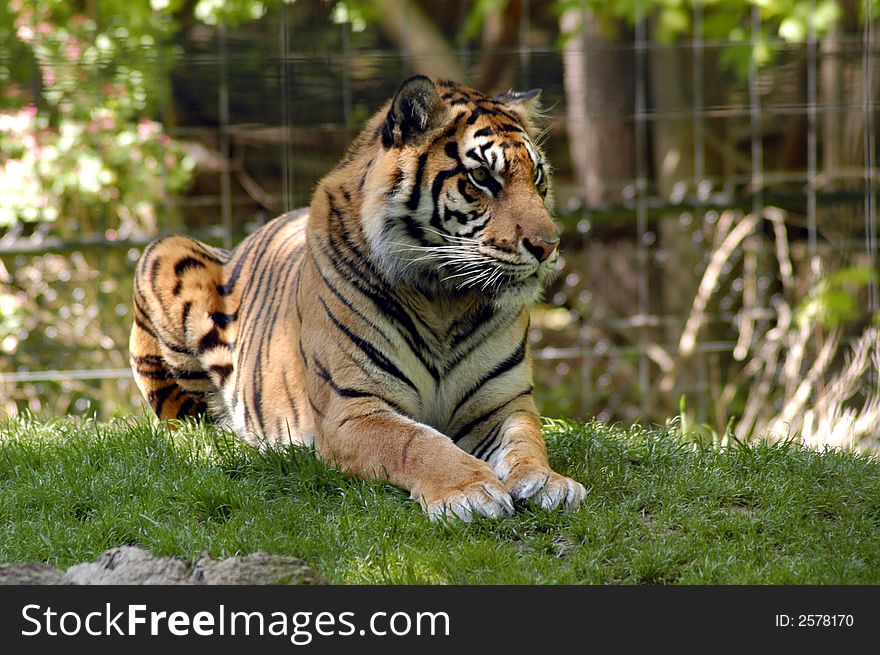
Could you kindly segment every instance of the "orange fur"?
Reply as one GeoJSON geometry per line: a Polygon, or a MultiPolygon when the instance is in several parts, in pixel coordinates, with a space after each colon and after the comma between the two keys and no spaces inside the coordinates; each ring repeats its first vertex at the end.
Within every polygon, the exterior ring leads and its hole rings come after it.
{"type": "Polygon", "coordinates": [[[241,437],[259,443],[287,442],[313,444],[321,457],[358,476],[384,478],[408,490],[432,516],[499,516],[513,511],[513,499],[527,499],[546,507],[578,505],[585,494],[583,486],[550,470],[533,396],[528,335],[529,309],[553,273],[558,241],[550,213],[549,167],[533,138],[535,131],[530,120],[535,92],[489,98],[466,86],[417,76],[404,82],[393,99],[370,120],[337,167],[320,182],[309,209],[284,215],[255,232],[230,253],[179,236],[157,241],[144,252],[135,281],[135,317],[130,348],[138,384],[157,415],[166,419],[205,412],[232,427],[241,437]]]}

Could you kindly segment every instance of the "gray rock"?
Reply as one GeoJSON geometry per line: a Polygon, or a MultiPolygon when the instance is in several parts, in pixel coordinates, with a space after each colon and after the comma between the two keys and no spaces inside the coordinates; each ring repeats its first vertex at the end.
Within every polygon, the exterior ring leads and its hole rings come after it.
{"type": "Polygon", "coordinates": [[[247,556],[228,558],[224,560],[213,560],[209,554],[204,554],[196,559],[189,581],[193,584],[222,585],[310,584],[325,584],[325,580],[320,574],[300,560],[292,557],[276,556],[261,551],[247,556]]]}
{"type": "Polygon", "coordinates": [[[135,546],[123,546],[103,552],[95,562],[76,564],[67,569],[64,577],[66,581],[72,584],[89,585],[164,585],[186,584],[189,566],[182,560],[155,556],[147,551],[135,546]]]}
{"type": "Polygon", "coordinates": [[[9,563],[0,565],[0,585],[51,585],[66,584],[64,573],[44,563],[26,563],[20,564],[9,563]]]}
{"type": "Polygon", "coordinates": [[[323,576],[300,560],[292,557],[272,555],[262,552],[215,561],[209,553],[204,553],[193,561],[157,556],[136,546],[123,546],[103,552],[96,561],[73,565],[63,573],[43,563],[0,564],[0,584],[63,584],[86,585],[257,585],[280,584],[325,584],[323,576]]]}

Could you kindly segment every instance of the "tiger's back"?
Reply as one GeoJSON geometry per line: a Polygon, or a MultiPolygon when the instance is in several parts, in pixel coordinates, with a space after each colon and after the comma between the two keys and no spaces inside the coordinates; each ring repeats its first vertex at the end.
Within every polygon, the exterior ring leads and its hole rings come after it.
{"type": "Polygon", "coordinates": [[[530,499],[545,506],[577,506],[584,494],[583,486],[550,470],[533,396],[528,336],[529,308],[553,273],[558,238],[549,213],[549,168],[534,140],[528,105],[535,93],[489,98],[470,88],[417,76],[403,83],[394,98],[368,123],[339,165],[318,184],[310,209],[288,214],[262,227],[229,253],[184,237],[170,237],[152,244],[141,259],[135,285],[135,320],[131,341],[132,361],[141,390],[159,417],[174,418],[208,412],[251,441],[314,443],[320,456],[355,475],[384,477],[410,491],[432,515],[497,516],[513,511],[512,499],[530,499]]]}
{"type": "Polygon", "coordinates": [[[161,418],[174,419],[205,414],[228,426],[250,441],[260,441],[268,436],[303,443],[309,442],[315,428],[307,412],[300,412],[302,405],[302,376],[295,376],[299,353],[277,352],[274,358],[269,344],[283,337],[288,344],[297,342],[298,315],[293,294],[288,293],[302,265],[308,210],[301,210],[282,215],[245,239],[230,253],[187,237],[176,236],[159,239],[148,247],[139,261],[134,290],[135,320],[129,346],[135,379],[154,412],[161,418]],[[267,411],[265,403],[283,393],[290,409],[284,416],[267,411]],[[253,375],[239,377],[238,371],[253,371],[253,375]]]}

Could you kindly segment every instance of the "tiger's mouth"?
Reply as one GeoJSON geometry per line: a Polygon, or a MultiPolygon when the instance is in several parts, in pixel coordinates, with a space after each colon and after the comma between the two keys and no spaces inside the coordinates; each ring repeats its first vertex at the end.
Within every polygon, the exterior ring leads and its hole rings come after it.
{"type": "MultiPolygon", "coordinates": [[[[396,274],[392,278],[432,293],[439,290],[451,296],[479,294],[493,300],[500,298],[522,298],[525,303],[539,297],[555,274],[558,251],[545,260],[540,262],[525,254],[500,250],[478,239],[438,233],[436,243],[413,243],[404,238],[387,242],[387,251],[395,265],[396,274]]],[[[422,228],[429,234],[436,231],[422,228]]]]}
{"type": "Polygon", "coordinates": [[[492,257],[490,263],[483,267],[477,267],[466,264],[440,271],[437,282],[451,292],[463,294],[475,291],[497,302],[501,299],[512,301],[518,299],[524,303],[533,302],[540,296],[555,274],[556,256],[542,263],[515,261],[509,261],[492,257]]]}

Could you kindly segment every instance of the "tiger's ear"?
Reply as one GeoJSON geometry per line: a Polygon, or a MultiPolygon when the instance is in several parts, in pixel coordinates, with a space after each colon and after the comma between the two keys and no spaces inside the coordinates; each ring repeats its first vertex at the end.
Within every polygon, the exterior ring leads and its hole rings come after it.
{"type": "Polygon", "coordinates": [[[509,91],[496,96],[495,100],[523,114],[530,120],[536,119],[540,113],[540,96],[543,91],[539,88],[526,91],[509,91]]]}
{"type": "Polygon", "coordinates": [[[440,97],[432,81],[423,75],[416,75],[405,80],[396,92],[387,115],[382,135],[383,145],[387,148],[394,146],[399,147],[420,141],[421,137],[439,127],[445,122],[448,112],[447,106],[440,97]]]}

